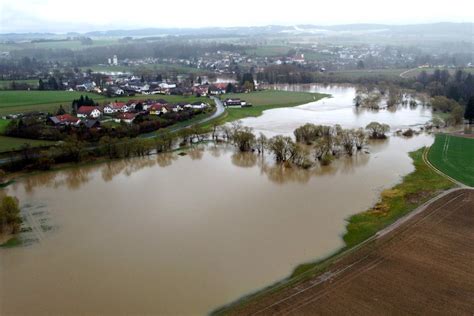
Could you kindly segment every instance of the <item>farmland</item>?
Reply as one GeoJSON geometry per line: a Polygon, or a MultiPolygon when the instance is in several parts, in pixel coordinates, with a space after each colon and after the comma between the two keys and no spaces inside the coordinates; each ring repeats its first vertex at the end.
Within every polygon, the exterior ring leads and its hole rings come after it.
{"type": "Polygon", "coordinates": [[[439,170],[453,178],[469,186],[474,186],[474,139],[470,138],[460,137],[442,134],[438,134],[434,143],[430,150],[428,157],[431,163],[439,170]]]}
{"type": "Polygon", "coordinates": [[[56,91],[0,91],[0,116],[16,113],[22,113],[32,111],[41,111],[52,112],[56,111],[59,105],[63,105],[67,111],[70,105],[73,100],[78,98],[82,95],[90,97],[95,101],[101,103],[108,101],[121,101],[145,99],[164,99],[171,103],[184,102],[193,102],[199,100],[204,100],[194,97],[158,95],[139,95],[128,97],[123,97],[107,98],[104,96],[96,94],[80,92],[56,91]]]}
{"type": "Polygon", "coordinates": [[[291,107],[315,101],[328,96],[324,94],[300,92],[290,92],[274,90],[266,90],[250,93],[242,93],[225,95],[225,98],[239,98],[253,104],[253,107],[237,108],[228,108],[226,119],[228,121],[232,121],[248,117],[256,117],[261,115],[265,110],[284,107],[291,107]]]}
{"type": "Polygon", "coordinates": [[[3,90],[10,89],[13,82],[17,83],[18,84],[27,84],[35,88],[38,84],[38,80],[34,79],[28,79],[26,80],[0,80],[0,90],[3,90]]]}
{"type": "Polygon", "coordinates": [[[474,191],[465,189],[452,192],[435,201],[424,210],[392,230],[385,231],[372,241],[356,251],[334,262],[326,273],[296,284],[281,291],[260,298],[239,309],[226,311],[226,314],[301,315],[332,314],[340,315],[353,314],[362,311],[368,315],[397,314],[470,314],[474,307],[474,302],[471,295],[474,282],[472,271],[474,236],[472,232],[474,225],[474,191]]]}
{"type": "Polygon", "coordinates": [[[55,144],[56,143],[51,141],[37,140],[18,138],[14,137],[0,136],[0,153],[11,151],[20,150],[23,145],[27,144],[31,146],[32,147],[36,147],[47,146],[55,144]]]}

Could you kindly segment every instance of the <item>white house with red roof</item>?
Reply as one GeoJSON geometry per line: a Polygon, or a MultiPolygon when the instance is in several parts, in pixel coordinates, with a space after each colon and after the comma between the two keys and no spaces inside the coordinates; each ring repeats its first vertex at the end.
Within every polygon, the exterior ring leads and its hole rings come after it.
{"type": "Polygon", "coordinates": [[[102,113],[99,108],[100,107],[94,106],[81,106],[77,111],[77,117],[82,118],[86,118],[88,117],[95,118],[95,119],[100,117],[102,113]]]}
{"type": "Polygon", "coordinates": [[[125,103],[123,102],[115,102],[109,104],[104,107],[104,113],[107,114],[111,114],[119,112],[124,112],[122,113],[129,112],[131,108],[131,107],[125,103]]]}
{"type": "Polygon", "coordinates": [[[157,115],[164,114],[168,112],[167,106],[166,104],[156,103],[155,103],[148,108],[150,115],[157,115]]]}
{"type": "Polygon", "coordinates": [[[138,115],[134,113],[120,113],[118,114],[117,114],[115,118],[114,117],[115,122],[119,123],[120,122],[124,122],[128,124],[131,124],[136,117],[138,115]]]}

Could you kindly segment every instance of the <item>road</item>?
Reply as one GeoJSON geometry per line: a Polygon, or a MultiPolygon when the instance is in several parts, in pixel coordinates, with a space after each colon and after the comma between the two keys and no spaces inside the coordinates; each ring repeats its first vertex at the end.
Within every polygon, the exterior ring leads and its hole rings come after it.
{"type": "MultiPolygon", "coordinates": [[[[220,116],[225,113],[225,108],[222,102],[219,98],[215,97],[211,97],[214,101],[216,105],[216,111],[210,116],[198,121],[193,123],[194,124],[189,124],[173,128],[173,127],[168,129],[169,132],[174,133],[182,130],[189,127],[191,125],[199,125],[210,121],[220,116]]],[[[16,157],[0,158],[0,165],[6,164],[11,161],[20,159],[21,155],[17,155],[16,157]]],[[[156,133],[152,133],[146,134],[139,136],[141,138],[148,139],[156,137],[156,133]]],[[[97,148],[99,146],[92,146],[85,149],[88,150],[92,150],[97,148]]]]}

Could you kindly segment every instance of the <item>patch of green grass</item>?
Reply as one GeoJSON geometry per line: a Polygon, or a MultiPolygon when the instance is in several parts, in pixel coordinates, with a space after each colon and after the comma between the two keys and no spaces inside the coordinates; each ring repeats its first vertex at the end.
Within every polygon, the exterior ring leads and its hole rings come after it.
{"type": "Polygon", "coordinates": [[[284,107],[291,107],[319,100],[329,95],[316,93],[298,92],[294,92],[275,90],[266,90],[249,93],[242,93],[225,95],[225,98],[239,98],[248,102],[252,103],[253,107],[237,108],[228,108],[227,111],[226,121],[229,122],[248,117],[259,117],[265,110],[284,107]]]}
{"type": "Polygon", "coordinates": [[[459,137],[443,134],[437,134],[435,141],[429,151],[428,158],[433,165],[442,172],[459,181],[469,186],[474,187],[474,139],[470,138],[459,137]]]}
{"type": "Polygon", "coordinates": [[[0,135],[5,133],[6,129],[6,128],[10,122],[10,120],[2,119],[0,119],[0,135]]]}
{"type": "Polygon", "coordinates": [[[15,237],[13,237],[4,243],[0,245],[0,247],[5,248],[11,248],[19,246],[23,243],[22,242],[19,238],[15,237]]]}
{"type": "Polygon", "coordinates": [[[365,212],[351,216],[348,222],[347,231],[343,238],[347,248],[353,247],[371,236],[428,200],[440,192],[448,189],[454,186],[452,182],[432,170],[423,160],[423,154],[424,148],[409,154],[412,158],[415,167],[415,171],[404,177],[401,183],[390,189],[383,191],[381,195],[381,200],[372,208],[365,212]]]}
{"type": "Polygon", "coordinates": [[[30,146],[35,147],[50,146],[56,144],[53,141],[37,140],[26,139],[13,137],[4,136],[0,136],[0,153],[12,151],[21,149],[22,145],[27,144],[32,145],[30,146]]]}
{"type": "Polygon", "coordinates": [[[18,84],[27,84],[35,88],[38,86],[38,82],[40,82],[36,79],[29,79],[27,80],[0,80],[0,90],[5,89],[10,89],[12,84],[12,82],[14,82],[18,84]]]}

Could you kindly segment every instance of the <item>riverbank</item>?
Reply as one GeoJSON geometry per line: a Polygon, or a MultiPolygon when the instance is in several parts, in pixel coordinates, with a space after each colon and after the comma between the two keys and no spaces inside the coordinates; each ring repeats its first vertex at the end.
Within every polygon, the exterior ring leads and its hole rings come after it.
{"type": "Polygon", "coordinates": [[[227,98],[239,98],[253,105],[251,107],[235,108],[226,108],[227,115],[222,122],[230,122],[249,117],[257,117],[262,115],[263,111],[271,109],[287,107],[293,107],[312,102],[314,102],[326,97],[330,97],[329,94],[302,92],[294,92],[278,90],[266,90],[249,93],[229,94],[224,96],[227,98]]]}
{"type": "Polygon", "coordinates": [[[353,252],[367,240],[381,230],[440,193],[453,187],[453,183],[429,167],[423,160],[423,154],[424,148],[410,153],[415,168],[413,172],[404,177],[401,183],[382,192],[380,200],[371,208],[365,212],[353,215],[348,220],[347,230],[343,237],[345,246],[329,257],[324,259],[298,266],[289,277],[262,290],[242,298],[235,302],[214,311],[214,314],[221,314],[245,312],[247,307],[268,299],[279,292],[287,289],[308,280],[312,280],[320,277],[339,260],[348,254],[353,252]]]}
{"type": "Polygon", "coordinates": [[[471,291],[474,278],[469,268],[474,258],[472,251],[473,236],[471,232],[474,226],[473,216],[474,190],[459,188],[445,192],[363,243],[357,250],[349,252],[334,261],[325,273],[298,283],[255,301],[240,309],[231,310],[226,314],[259,314],[263,315],[286,314],[302,314],[307,315],[332,314],[341,315],[357,313],[362,310],[368,315],[441,313],[468,314],[474,307],[474,303],[467,294],[471,291]]]}

